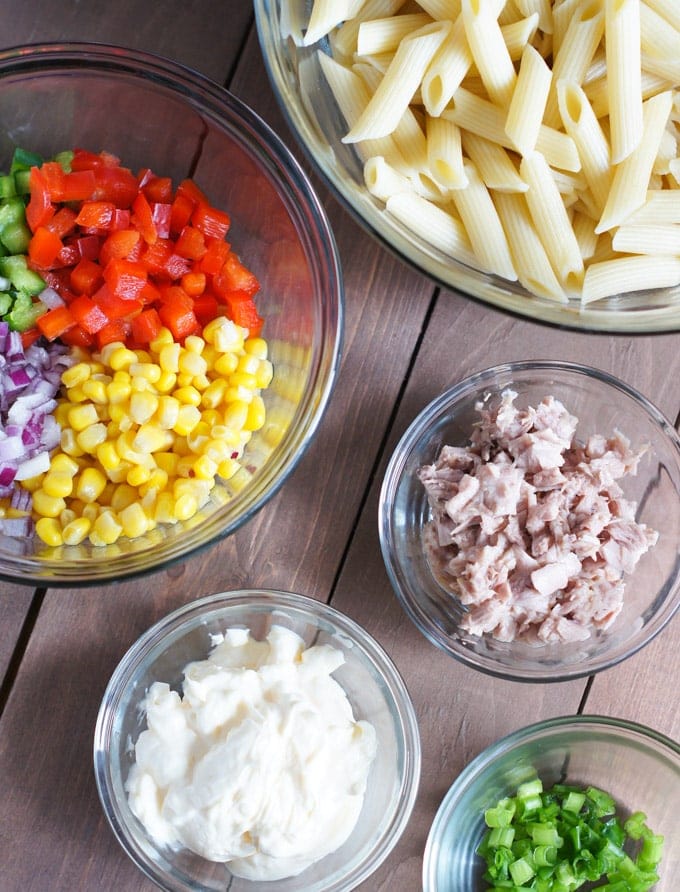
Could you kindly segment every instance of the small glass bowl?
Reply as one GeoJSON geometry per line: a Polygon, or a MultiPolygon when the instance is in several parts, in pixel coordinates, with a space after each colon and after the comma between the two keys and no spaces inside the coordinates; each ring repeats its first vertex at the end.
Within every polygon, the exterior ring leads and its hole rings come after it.
{"type": "Polygon", "coordinates": [[[475,851],[484,833],[484,810],[493,806],[503,797],[515,795],[518,784],[537,776],[543,781],[544,789],[556,783],[570,783],[580,786],[592,785],[609,793],[615,800],[618,813],[625,818],[634,811],[645,812],[649,828],[665,837],[663,855],[659,870],[660,880],[654,892],[671,892],[676,889],[680,854],[677,807],[680,796],[680,745],[651,729],[635,723],[612,718],[585,715],[577,717],[558,717],[518,730],[491,745],[466,766],[447,792],[434,819],[426,845],[423,868],[423,892],[476,892],[488,887],[482,879],[485,864],[475,851]]]}
{"type": "Polygon", "coordinates": [[[348,892],[372,874],[389,854],[405,828],[413,808],[420,778],[421,752],[416,714],[404,683],[388,655],[358,624],[326,604],[300,595],[280,591],[248,590],[222,593],[202,598],[173,612],[149,629],[127,652],[114,673],[105,692],[97,720],[94,743],[94,766],[98,791],[108,821],[126,853],[143,872],[165,890],[249,892],[262,887],[273,892],[348,892]],[[370,771],[364,803],[357,825],[344,845],[295,877],[261,884],[232,876],[227,865],[212,863],[183,849],[175,851],[157,846],[130,810],[124,786],[134,757],[132,748],[146,724],[140,706],[151,683],[161,681],[180,691],[184,666],[190,661],[206,658],[213,645],[212,636],[232,627],[248,628],[256,639],[263,639],[272,625],[284,626],[302,636],[306,646],[325,643],[343,652],[345,662],[332,676],[343,687],[352,706],[355,719],[366,719],[376,728],[377,754],[370,771]]]}
{"type": "Polygon", "coordinates": [[[77,43],[26,46],[0,52],[0,169],[7,169],[15,145],[49,156],[72,147],[113,152],[134,172],[146,166],[177,183],[191,175],[217,207],[225,209],[232,219],[229,242],[262,283],[257,300],[275,372],[274,382],[262,393],[268,419],[246,447],[247,465],[232,481],[216,486],[210,503],[189,521],[156,529],[135,539],[98,547],[84,545],[47,548],[38,540],[0,536],[0,578],[28,584],[95,585],[158,570],[232,533],[259,510],[286,480],[314,436],[335,381],[341,350],[344,293],[339,258],[327,218],[306,175],[274,132],[237,98],[188,68],[150,55],[122,48],[77,43]]]}
{"type": "Polygon", "coordinates": [[[638,651],[665,627],[680,606],[680,439],[671,424],[643,395],[605,372],[571,363],[544,361],[529,361],[499,365],[468,377],[431,402],[410,425],[397,446],[386,469],[379,502],[379,531],[383,556],[392,585],[408,616],[430,641],[466,665],[500,677],[517,681],[552,682],[586,676],[612,666],[638,651]],[[538,646],[518,641],[507,643],[485,636],[472,636],[459,627],[465,608],[436,581],[423,548],[422,532],[431,515],[426,493],[416,473],[421,466],[432,463],[444,445],[466,445],[478,416],[476,404],[499,395],[506,387],[518,393],[517,407],[536,406],[545,396],[554,395],[579,420],[575,437],[584,442],[593,433],[609,436],[618,430],[630,439],[632,448],[650,447],[640,461],[636,475],[621,479],[624,497],[638,503],[637,520],[659,532],[658,542],[641,558],[633,574],[626,578],[623,609],[610,628],[593,633],[587,640],[538,646]]]}
{"type": "Polygon", "coordinates": [[[323,72],[319,59],[320,54],[331,55],[329,40],[324,39],[311,46],[301,46],[301,31],[308,23],[312,4],[307,0],[253,0],[260,43],[270,80],[286,119],[301,146],[335,195],[366,230],[399,257],[446,288],[459,292],[494,307],[535,320],[581,330],[632,332],[674,331],[680,327],[680,286],[619,294],[582,307],[577,299],[562,303],[533,295],[518,284],[484,272],[455,260],[385,211],[384,204],[371,195],[365,185],[362,160],[354,145],[341,142],[348,128],[323,72]]]}

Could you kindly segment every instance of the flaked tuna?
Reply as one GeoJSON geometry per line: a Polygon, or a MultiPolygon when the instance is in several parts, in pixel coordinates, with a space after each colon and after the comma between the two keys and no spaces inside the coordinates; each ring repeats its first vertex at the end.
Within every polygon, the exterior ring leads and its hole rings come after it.
{"type": "Polygon", "coordinates": [[[516,393],[504,390],[498,407],[476,406],[480,416],[467,447],[443,447],[434,464],[419,468],[418,475],[426,490],[433,515],[424,532],[424,545],[435,576],[467,607],[462,627],[473,635],[489,634],[503,642],[519,638],[536,643],[587,639],[593,630],[610,626],[623,607],[624,575],[632,573],[642,555],[656,542],[659,534],[635,520],[636,504],[625,499],[617,480],[635,472],[644,449],[633,451],[628,440],[619,431],[608,437],[593,435],[582,445],[575,440],[577,421],[555,397],[547,396],[537,407],[516,408],[516,393]]]}

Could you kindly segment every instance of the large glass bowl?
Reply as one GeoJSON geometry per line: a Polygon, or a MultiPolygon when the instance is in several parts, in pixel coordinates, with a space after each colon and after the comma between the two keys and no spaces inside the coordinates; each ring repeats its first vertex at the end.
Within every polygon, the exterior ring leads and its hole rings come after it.
{"type": "Polygon", "coordinates": [[[331,392],[339,363],[343,309],[342,277],[335,242],[324,212],[306,176],[280,140],[262,120],[235,97],[198,74],[169,61],[121,48],[81,44],[58,44],[18,48],[0,52],[0,169],[7,169],[15,145],[49,155],[72,146],[113,152],[133,171],[146,167],[177,182],[192,175],[216,206],[229,211],[232,221],[228,240],[261,281],[258,305],[275,372],[273,384],[263,393],[268,421],[247,446],[247,471],[215,489],[212,501],[193,520],[128,541],[121,539],[114,546],[48,548],[36,541],[0,537],[0,578],[31,584],[93,585],[161,568],[233,532],[256,512],[288,477],[315,433],[331,392]]]}
{"type": "Polygon", "coordinates": [[[406,827],[414,804],[420,776],[421,752],[417,721],[411,699],[393,663],[378,644],[355,622],[322,602],[287,592],[255,590],[228,592],[202,598],[168,615],[144,634],[123,657],[106,689],[97,721],[94,744],[95,776],[104,811],[119,842],[138,867],[164,890],[202,892],[225,890],[241,892],[265,888],[271,892],[348,892],[368,877],[385,859],[406,827]],[[124,786],[133,758],[132,745],[146,725],[140,704],[153,681],[167,682],[174,689],[181,689],[182,671],[188,661],[206,658],[214,643],[213,636],[231,627],[248,628],[256,639],[263,639],[272,625],[284,626],[302,637],[306,646],[325,643],[341,651],[346,661],[332,676],[345,689],[356,720],[365,719],[376,728],[377,754],[371,767],[364,802],[357,825],[344,845],[295,877],[261,884],[232,876],[227,865],[209,862],[183,849],[173,850],[156,845],[130,810],[124,786]]]}
{"type": "Polygon", "coordinates": [[[379,531],[383,556],[392,585],[407,615],[430,641],[466,665],[497,676],[519,681],[550,682],[586,676],[614,665],[639,650],[664,628],[680,606],[680,439],[671,424],[645,397],[614,377],[596,369],[564,362],[528,361],[500,365],[474,374],[440,395],[419,414],[401,438],[386,469],[379,501],[379,531]],[[626,577],[623,610],[609,628],[593,632],[587,640],[538,646],[520,641],[502,642],[488,636],[470,635],[459,626],[466,608],[435,579],[423,547],[422,534],[431,514],[425,490],[416,473],[421,466],[433,463],[444,445],[465,446],[479,417],[475,407],[478,401],[495,402],[506,387],[518,393],[517,407],[535,406],[548,394],[558,398],[579,421],[575,436],[580,442],[597,433],[610,437],[616,429],[629,438],[633,449],[648,445],[635,474],[620,479],[625,497],[637,503],[637,520],[659,532],[658,543],[642,556],[633,574],[626,577]]]}
{"type": "Polygon", "coordinates": [[[665,838],[663,855],[659,870],[660,880],[654,892],[671,892],[676,889],[680,857],[680,835],[677,831],[677,804],[680,798],[680,747],[678,743],[642,725],[613,718],[585,715],[556,718],[521,729],[492,744],[472,761],[455,780],[440,805],[429,834],[424,857],[423,892],[480,892],[487,887],[481,877],[485,863],[474,853],[484,833],[483,811],[493,806],[503,797],[515,795],[518,784],[538,776],[546,789],[554,783],[563,782],[583,786],[592,785],[608,792],[615,800],[618,813],[625,818],[635,811],[645,812],[649,828],[665,838]]]}
{"type": "Polygon", "coordinates": [[[302,46],[299,36],[308,23],[312,5],[311,0],[253,0],[260,42],[270,79],[288,123],[305,151],[336,196],[368,231],[398,256],[442,285],[498,308],[533,319],[578,329],[629,332],[676,330],[680,325],[680,287],[624,293],[594,303],[581,309],[577,300],[564,304],[532,296],[519,285],[480,271],[454,260],[385,212],[383,203],[371,196],[364,183],[363,162],[353,145],[341,143],[348,129],[324,75],[319,60],[319,53],[330,55],[329,42],[325,39],[312,46],[302,46]]]}

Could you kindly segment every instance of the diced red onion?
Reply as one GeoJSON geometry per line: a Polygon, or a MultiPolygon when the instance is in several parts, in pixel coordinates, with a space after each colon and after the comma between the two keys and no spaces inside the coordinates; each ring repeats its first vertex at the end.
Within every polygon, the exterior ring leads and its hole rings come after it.
{"type": "Polygon", "coordinates": [[[39,295],[39,300],[49,309],[53,309],[64,305],[64,300],[55,289],[47,285],[39,295]]]}

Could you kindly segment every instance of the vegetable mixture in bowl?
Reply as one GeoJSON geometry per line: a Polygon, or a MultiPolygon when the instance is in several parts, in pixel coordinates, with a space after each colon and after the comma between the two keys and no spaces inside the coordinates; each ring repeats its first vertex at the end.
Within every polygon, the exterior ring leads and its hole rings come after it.
{"type": "Polygon", "coordinates": [[[315,431],[334,381],[341,338],[342,283],[334,242],[325,216],[304,174],[268,127],[233,97],[196,74],[159,59],[104,47],[47,45],[0,55],[0,159],[5,158],[0,184],[0,337],[4,346],[0,406],[0,576],[29,583],[48,577],[51,584],[89,584],[156,569],[230,533],[253,514],[287,477],[315,431]]]}

